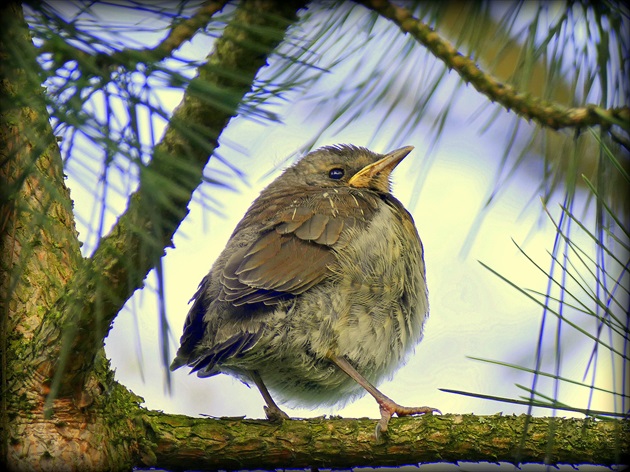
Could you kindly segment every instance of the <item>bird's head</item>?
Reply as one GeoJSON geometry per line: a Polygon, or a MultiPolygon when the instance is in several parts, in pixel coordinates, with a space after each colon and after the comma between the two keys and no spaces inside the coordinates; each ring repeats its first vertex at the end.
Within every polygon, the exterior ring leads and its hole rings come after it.
{"type": "Polygon", "coordinates": [[[324,147],[310,153],[286,170],[276,182],[281,185],[294,186],[316,186],[330,188],[347,186],[357,188],[363,188],[389,194],[391,190],[390,179],[390,174],[399,163],[414,149],[411,145],[396,150],[384,155],[375,153],[365,148],[349,145],[337,145],[324,147]]]}

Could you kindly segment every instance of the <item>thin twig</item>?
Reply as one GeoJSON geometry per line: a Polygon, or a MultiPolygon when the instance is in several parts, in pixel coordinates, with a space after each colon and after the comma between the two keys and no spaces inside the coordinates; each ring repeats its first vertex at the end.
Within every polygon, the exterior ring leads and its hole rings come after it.
{"type": "Polygon", "coordinates": [[[49,52],[53,54],[54,60],[60,65],[75,60],[80,64],[89,64],[96,65],[96,68],[82,68],[84,73],[91,76],[103,71],[122,66],[128,68],[134,64],[142,62],[158,62],[169,56],[184,43],[189,40],[202,28],[208,24],[213,15],[225,7],[227,0],[216,1],[212,0],[206,2],[189,18],[175,25],[161,42],[152,48],[143,48],[139,49],[127,48],[117,51],[112,54],[107,53],[87,52],[66,41],[50,40],[45,40],[39,49],[40,52],[49,52]]]}

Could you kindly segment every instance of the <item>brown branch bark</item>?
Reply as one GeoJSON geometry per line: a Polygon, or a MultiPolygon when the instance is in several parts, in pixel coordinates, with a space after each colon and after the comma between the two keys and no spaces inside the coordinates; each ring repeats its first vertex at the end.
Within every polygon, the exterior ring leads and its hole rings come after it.
{"type": "Polygon", "coordinates": [[[465,82],[474,86],[476,90],[488,97],[491,101],[499,103],[506,108],[529,120],[534,120],[542,126],[554,129],[569,128],[578,129],[596,125],[607,127],[617,125],[626,130],[630,130],[630,108],[625,107],[606,109],[590,104],[584,107],[569,107],[524,93],[486,73],[471,59],[459,53],[451,43],[442,37],[428,25],[413,16],[409,9],[395,5],[385,0],[356,0],[361,4],[394,22],[402,31],[409,33],[451,69],[455,70],[465,82]]]}
{"type": "Polygon", "coordinates": [[[49,117],[42,99],[43,91],[37,71],[35,52],[19,5],[9,2],[3,4],[0,11],[0,94],[2,98],[0,113],[0,335],[2,419],[2,456],[6,457],[9,440],[10,420],[9,414],[15,398],[27,401],[33,400],[39,395],[32,387],[42,380],[34,362],[22,362],[34,353],[42,351],[35,334],[46,312],[63,293],[64,286],[82,262],[69,192],[64,182],[63,169],[58,147],[48,121],[49,117]]]}

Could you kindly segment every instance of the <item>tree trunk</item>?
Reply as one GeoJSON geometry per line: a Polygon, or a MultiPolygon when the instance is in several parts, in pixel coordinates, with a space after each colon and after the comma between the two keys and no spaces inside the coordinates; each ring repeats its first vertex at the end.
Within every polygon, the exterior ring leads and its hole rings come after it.
{"type": "MultiPolygon", "coordinates": [[[[92,373],[90,380],[77,396],[69,395],[55,399],[51,415],[46,414],[44,408],[56,359],[48,357],[49,347],[39,342],[50,334],[50,339],[58,338],[57,333],[39,333],[44,317],[56,317],[54,307],[63,293],[67,283],[83,263],[68,189],[65,185],[62,163],[42,97],[44,92],[37,71],[35,51],[19,5],[8,4],[1,11],[3,37],[0,43],[3,106],[0,127],[1,159],[0,178],[2,182],[0,260],[2,276],[1,326],[2,379],[2,454],[10,470],[105,470],[131,466],[137,449],[133,426],[116,405],[127,407],[133,397],[118,386],[112,386],[112,377],[103,361],[92,373]],[[89,394],[96,400],[90,409],[81,408],[89,394]],[[104,396],[105,388],[112,388],[114,395],[104,396]]],[[[61,330],[63,318],[50,323],[61,330]]]]}

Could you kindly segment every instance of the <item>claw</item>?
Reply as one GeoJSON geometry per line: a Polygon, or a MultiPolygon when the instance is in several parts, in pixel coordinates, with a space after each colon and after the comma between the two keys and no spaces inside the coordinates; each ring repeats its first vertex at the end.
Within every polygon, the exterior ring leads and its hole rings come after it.
{"type": "Polygon", "coordinates": [[[387,432],[388,428],[388,424],[391,417],[393,413],[387,408],[380,406],[381,417],[376,426],[375,431],[375,437],[377,441],[380,437],[381,433],[387,432]]]}
{"type": "Polygon", "coordinates": [[[432,414],[436,412],[441,415],[440,410],[433,408],[424,406],[420,407],[407,407],[399,405],[389,398],[385,397],[379,401],[379,405],[381,414],[381,418],[376,426],[375,432],[375,436],[378,441],[380,434],[388,431],[388,424],[393,414],[395,414],[400,417],[405,416],[432,414]]]}
{"type": "Polygon", "coordinates": [[[290,419],[288,415],[279,408],[277,407],[264,406],[264,409],[267,419],[273,422],[279,422],[290,419]]]}
{"type": "Polygon", "coordinates": [[[396,408],[393,413],[400,417],[404,416],[421,415],[437,413],[441,415],[441,411],[435,408],[425,406],[419,407],[407,407],[401,406],[396,404],[396,408]]]}
{"type": "Polygon", "coordinates": [[[375,439],[378,441],[380,438],[381,433],[383,432],[382,427],[383,427],[380,420],[379,421],[376,425],[375,430],[375,439]]]}

